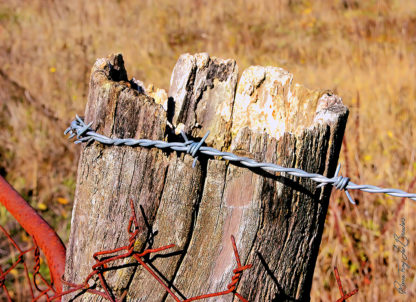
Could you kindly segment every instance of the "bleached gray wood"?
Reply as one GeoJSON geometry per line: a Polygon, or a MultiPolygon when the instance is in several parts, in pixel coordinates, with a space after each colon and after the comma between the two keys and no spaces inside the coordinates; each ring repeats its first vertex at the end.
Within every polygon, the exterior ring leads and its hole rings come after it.
{"type": "MultiPolygon", "coordinates": [[[[168,255],[154,259],[152,264],[174,288],[182,299],[201,294],[224,290],[231,279],[232,271],[236,266],[230,239],[231,234],[235,236],[242,262],[254,264],[252,268],[244,273],[237,291],[250,301],[308,301],[314,268],[323,230],[331,188],[317,189],[313,181],[271,174],[232,165],[225,161],[201,157],[195,168],[191,167],[193,158],[188,155],[164,152],[154,149],[122,147],[106,147],[95,143],[83,147],[79,168],[70,241],[67,256],[66,279],[76,283],[81,282],[91,269],[93,252],[127,244],[126,227],[130,213],[128,200],[133,198],[143,231],[139,236],[137,248],[143,248],[147,230],[139,210],[141,204],[153,230],[158,232],[154,238],[153,247],[174,243],[177,247],[163,253],[168,255]]],[[[89,99],[86,110],[86,122],[93,121],[96,131],[110,136],[161,139],[180,139],[166,127],[167,121],[171,122],[177,131],[182,128],[189,136],[201,138],[207,130],[211,131],[207,145],[244,156],[332,176],[335,170],[348,113],[340,98],[328,93],[313,91],[292,83],[292,76],[282,69],[269,67],[251,67],[244,71],[238,85],[236,61],[210,57],[206,54],[189,55],[181,55],[173,71],[169,93],[172,112],[166,112],[149,97],[130,88],[121,55],[114,55],[97,61],[92,71],[89,99]]],[[[128,268],[105,275],[117,295],[127,291],[127,301],[173,301],[156,281],[140,267],[128,268]]],[[[232,295],[209,299],[213,301],[233,301],[232,295]]],[[[93,295],[83,295],[82,300],[101,300],[93,295]]]]}

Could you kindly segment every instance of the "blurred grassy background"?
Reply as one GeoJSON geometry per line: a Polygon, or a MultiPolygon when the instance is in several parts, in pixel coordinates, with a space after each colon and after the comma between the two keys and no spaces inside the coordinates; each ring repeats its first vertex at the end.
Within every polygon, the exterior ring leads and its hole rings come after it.
{"type": "MultiPolygon", "coordinates": [[[[79,149],[65,140],[62,133],[76,113],[84,113],[90,70],[96,59],[118,51],[123,53],[129,75],[168,90],[171,71],[181,53],[209,52],[213,56],[236,59],[240,72],[250,65],[272,65],[282,67],[293,73],[296,81],[314,89],[333,89],[351,110],[340,160],[344,165],[344,175],[350,176],[354,182],[409,189],[416,176],[415,152],[416,138],[414,131],[416,124],[416,1],[392,0],[325,0],[308,1],[296,0],[245,0],[223,1],[184,0],[180,1],[80,1],[5,0],[0,3],[0,172],[57,230],[64,241],[68,239],[79,149]]],[[[333,192],[321,248],[316,267],[311,297],[313,301],[334,301],[340,297],[333,274],[333,266],[338,265],[346,291],[359,286],[359,293],[348,301],[410,301],[415,298],[416,286],[414,269],[407,272],[407,296],[400,295],[394,288],[394,281],[400,279],[397,269],[401,257],[393,248],[395,232],[400,233],[400,217],[406,217],[406,231],[410,241],[407,251],[410,265],[414,267],[415,237],[416,203],[379,195],[353,193],[360,206],[352,208],[341,193],[333,192]]],[[[22,241],[28,240],[4,209],[0,206],[0,222],[22,241]]],[[[7,245],[4,240],[0,245],[0,264],[10,262],[7,245]]],[[[16,284],[15,298],[23,296],[24,287],[16,284]]]]}

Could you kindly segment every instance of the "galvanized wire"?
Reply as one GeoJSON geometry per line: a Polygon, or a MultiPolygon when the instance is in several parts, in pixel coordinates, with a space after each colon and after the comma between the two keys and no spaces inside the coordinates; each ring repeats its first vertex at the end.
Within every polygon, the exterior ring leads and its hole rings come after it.
{"type": "Polygon", "coordinates": [[[244,166],[252,168],[258,168],[268,172],[273,172],[284,173],[303,178],[308,178],[319,184],[318,188],[329,184],[339,190],[343,190],[351,203],[356,204],[347,190],[359,190],[371,193],[384,193],[388,195],[396,197],[409,198],[416,201],[416,194],[406,192],[398,189],[388,188],[382,188],[371,185],[359,185],[351,182],[349,178],[338,174],[342,166],[338,165],[334,176],[330,178],[316,173],[311,173],[295,168],[287,168],[276,164],[259,162],[246,157],[241,157],[229,152],[223,152],[211,147],[202,146],[209,133],[209,132],[198,142],[190,141],[182,131],[181,133],[185,141],[183,142],[167,142],[159,140],[139,139],[135,139],[129,138],[125,139],[115,138],[110,138],[97,133],[91,128],[92,122],[87,124],[77,115],[75,119],[71,122],[70,127],[65,130],[64,135],[70,133],[69,139],[76,137],[75,144],[86,142],[88,143],[95,141],[107,145],[119,146],[124,145],[128,146],[155,147],[161,149],[170,149],[176,151],[188,153],[195,158],[192,166],[194,166],[199,154],[203,154],[216,157],[220,157],[231,162],[237,162],[244,166]]]}

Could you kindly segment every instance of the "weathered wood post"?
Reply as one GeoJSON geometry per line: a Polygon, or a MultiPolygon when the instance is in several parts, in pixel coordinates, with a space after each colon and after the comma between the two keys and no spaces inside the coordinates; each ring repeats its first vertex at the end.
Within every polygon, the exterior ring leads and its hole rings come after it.
{"type": "MultiPolygon", "coordinates": [[[[166,257],[155,257],[151,263],[182,299],[196,295],[225,290],[236,266],[229,235],[235,236],[242,263],[252,263],[253,267],[244,273],[236,291],[250,301],[308,301],[314,269],[323,230],[331,187],[320,189],[312,181],[284,175],[274,175],[234,165],[220,159],[201,156],[192,169],[193,158],[187,154],[136,147],[110,147],[94,143],[82,146],[72,220],[65,279],[74,283],[81,283],[91,270],[93,252],[125,245],[128,240],[126,228],[130,214],[129,200],[133,199],[137,210],[141,204],[147,222],[155,233],[153,247],[174,243],[177,247],[165,252],[166,257]]],[[[235,61],[210,57],[206,54],[180,56],[172,74],[170,92],[170,105],[167,112],[150,97],[129,87],[122,56],[117,54],[97,61],[92,70],[88,102],[85,114],[85,122],[94,121],[93,127],[97,132],[111,137],[168,140],[179,139],[167,131],[168,121],[191,137],[200,138],[210,129],[210,135],[206,141],[208,146],[267,162],[276,163],[330,176],[334,174],[348,113],[338,96],[309,90],[292,82],[292,75],[280,68],[253,66],[244,71],[237,85],[238,70],[235,61]]],[[[140,266],[134,268],[123,262],[127,268],[106,273],[106,279],[116,294],[127,292],[127,301],[173,301],[161,286],[140,266]]],[[[138,217],[142,230],[136,243],[138,249],[143,248],[149,229],[139,210],[138,217]]],[[[228,295],[209,299],[209,301],[238,301],[237,297],[228,295]]],[[[86,301],[101,299],[85,293],[81,298],[86,301]]]]}

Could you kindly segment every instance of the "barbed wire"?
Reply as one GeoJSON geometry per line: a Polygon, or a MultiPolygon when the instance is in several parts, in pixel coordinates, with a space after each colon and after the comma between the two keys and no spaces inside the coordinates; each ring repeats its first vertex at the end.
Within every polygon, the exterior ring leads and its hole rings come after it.
{"type": "Polygon", "coordinates": [[[398,189],[388,188],[383,188],[371,185],[359,185],[350,181],[350,178],[339,175],[341,165],[338,166],[333,177],[329,178],[320,174],[307,172],[297,168],[288,168],[275,164],[256,161],[247,157],[241,157],[229,152],[223,152],[211,147],[202,146],[209,134],[209,130],[205,135],[198,143],[188,139],[184,132],[180,132],[185,142],[167,142],[159,140],[141,139],[137,139],[129,138],[125,139],[117,138],[112,138],[96,133],[91,127],[93,123],[85,124],[83,120],[77,114],[76,117],[71,123],[64,133],[66,135],[71,132],[69,139],[76,137],[75,145],[83,142],[90,143],[94,141],[107,145],[119,146],[124,145],[133,147],[137,146],[146,147],[155,147],[161,149],[170,149],[175,151],[184,152],[194,157],[193,167],[194,167],[199,154],[203,154],[216,157],[220,157],[231,162],[237,162],[244,166],[251,168],[258,168],[268,172],[272,172],[285,173],[293,176],[310,179],[317,183],[319,183],[317,187],[322,187],[326,185],[331,185],[339,190],[344,191],[349,201],[353,204],[356,203],[347,190],[359,190],[370,193],[383,193],[391,196],[409,198],[416,202],[416,194],[406,192],[398,189]]]}

